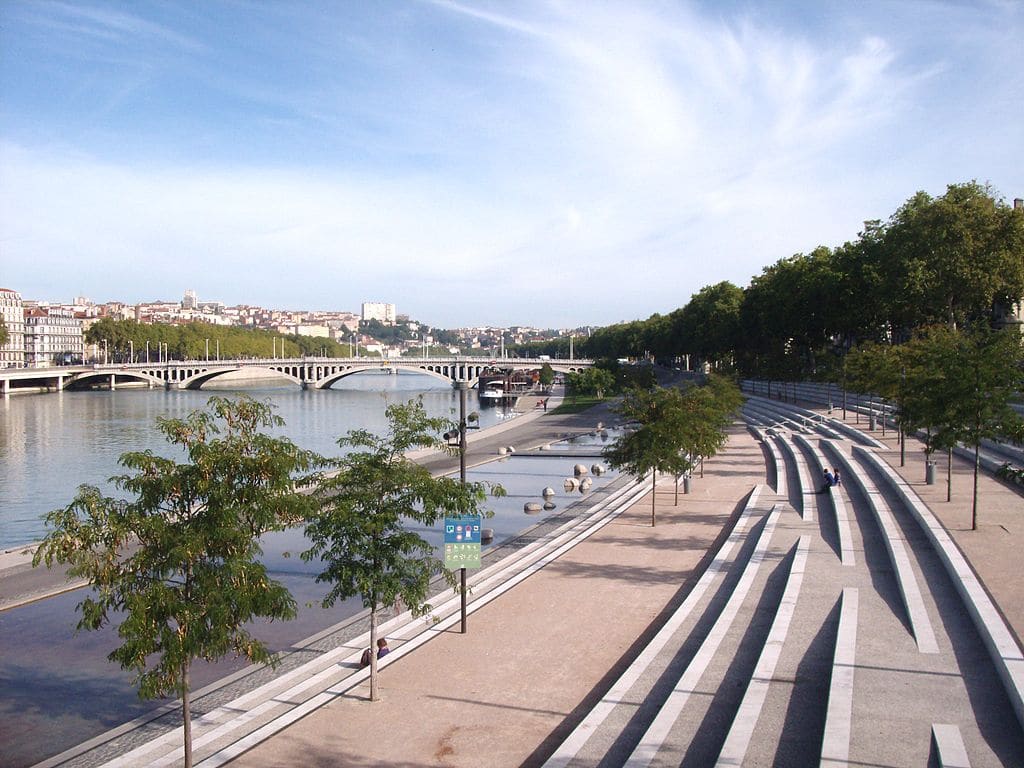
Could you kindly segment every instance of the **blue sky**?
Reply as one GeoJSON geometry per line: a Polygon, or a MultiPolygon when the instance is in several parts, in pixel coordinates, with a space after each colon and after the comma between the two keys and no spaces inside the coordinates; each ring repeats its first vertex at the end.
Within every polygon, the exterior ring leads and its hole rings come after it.
{"type": "Polygon", "coordinates": [[[641,318],[680,307],[701,287],[727,279],[741,285],[779,258],[855,238],[865,219],[886,218],[917,189],[941,195],[947,184],[977,179],[1007,198],[1024,197],[1024,2],[727,2],[548,0],[516,2],[62,2],[3,0],[0,4],[0,284],[35,300],[177,300],[188,287],[205,299],[286,308],[357,310],[366,299],[395,302],[399,312],[441,327],[483,324],[567,327],[641,318]]]}

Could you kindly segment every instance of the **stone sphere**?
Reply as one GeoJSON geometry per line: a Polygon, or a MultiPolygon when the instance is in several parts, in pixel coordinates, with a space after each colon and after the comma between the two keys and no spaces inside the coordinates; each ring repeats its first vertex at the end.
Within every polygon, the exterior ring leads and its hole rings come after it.
{"type": "Polygon", "coordinates": [[[570,492],[578,489],[579,485],[579,481],[574,478],[566,478],[563,483],[563,487],[566,492],[570,492]]]}
{"type": "Polygon", "coordinates": [[[524,504],[524,513],[529,514],[536,514],[540,512],[542,508],[542,504],[535,502],[528,502],[524,504]]]}
{"type": "Polygon", "coordinates": [[[603,475],[606,470],[601,464],[595,464],[591,468],[592,475],[599,476],[603,475]]]}
{"type": "Polygon", "coordinates": [[[582,475],[585,475],[589,472],[585,465],[581,464],[576,464],[573,469],[574,475],[578,477],[582,475]]]}
{"type": "Polygon", "coordinates": [[[555,495],[555,491],[551,487],[547,487],[543,489],[542,494],[543,497],[547,498],[551,497],[555,495]]]}

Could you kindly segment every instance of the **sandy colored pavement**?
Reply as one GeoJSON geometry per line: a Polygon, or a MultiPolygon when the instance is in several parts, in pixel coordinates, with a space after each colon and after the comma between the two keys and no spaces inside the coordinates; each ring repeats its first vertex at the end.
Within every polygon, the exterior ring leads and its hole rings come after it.
{"type": "Polygon", "coordinates": [[[384,668],[381,673],[382,701],[370,703],[367,685],[319,709],[233,762],[232,766],[507,766],[539,764],[635,655],[666,607],[677,605],[703,557],[754,486],[765,478],[761,448],[737,425],[724,452],[709,463],[704,479],[694,478],[690,495],[681,495],[675,507],[671,479],[660,481],[657,497],[657,525],[652,528],[649,494],[625,513],[553,563],[471,616],[467,635],[452,630],[384,668]]]}

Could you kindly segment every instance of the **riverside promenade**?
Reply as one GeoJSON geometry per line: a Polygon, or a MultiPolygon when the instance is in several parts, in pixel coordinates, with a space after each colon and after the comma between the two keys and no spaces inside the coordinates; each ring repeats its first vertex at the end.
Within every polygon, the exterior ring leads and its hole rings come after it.
{"type": "MultiPolygon", "coordinates": [[[[728,523],[735,519],[754,485],[765,483],[769,469],[762,447],[738,424],[721,454],[706,463],[704,478],[694,477],[691,492],[675,506],[671,479],[660,481],[656,504],[657,526],[650,527],[650,497],[645,495],[601,530],[472,616],[468,635],[446,630],[427,644],[385,666],[381,673],[382,701],[369,703],[365,684],[338,697],[230,762],[239,766],[540,766],[546,762],[642,651],[669,614],[689,594],[728,523]]],[[[912,486],[941,520],[994,599],[1018,639],[1024,623],[1019,553],[1024,545],[1024,497],[987,475],[980,478],[980,530],[970,531],[970,466],[955,460],[953,501],[945,502],[945,484],[924,485],[923,456],[915,444],[908,445],[906,467],[899,467],[899,452],[891,435],[878,453],[912,486]]],[[[910,728],[918,713],[905,705],[906,690],[923,681],[924,698],[937,694],[933,681],[895,666],[887,672],[865,663],[860,678],[878,677],[883,688],[868,702],[868,734],[854,727],[849,761],[821,762],[830,765],[961,765],[948,752],[943,759],[929,742],[927,725],[920,743],[885,738],[893,728],[910,728]],[[855,759],[870,752],[877,760],[855,759]]],[[[1015,765],[1021,754],[1020,728],[1004,700],[993,694],[995,714],[980,706],[961,726],[975,765],[1015,765]],[[994,756],[974,744],[979,735],[996,743],[994,756]],[[992,732],[996,720],[1010,733],[1003,744],[992,732]]],[[[819,765],[821,733],[797,733],[768,750],[752,749],[741,762],[718,762],[723,765],[819,765]]],[[[618,741],[596,755],[549,764],[600,765],[647,764],[618,741]]],[[[770,696],[760,718],[785,733],[793,704],[770,696]]],[[[649,764],[711,765],[716,761],[686,751],[684,742],[679,758],[649,764]]],[[[881,627],[873,631],[866,608],[861,644],[871,645],[882,637],[881,627]]],[[[704,717],[704,729],[717,729],[716,743],[724,741],[728,724],[704,717]]],[[[812,558],[829,558],[820,541],[811,545],[812,558]]],[[[800,526],[799,517],[790,509],[780,525],[800,526]]],[[[773,685],[787,689],[786,674],[776,674],[773,685]]],[[[884,565],[870,578],[884,580],[884,565]]],[[[721,697],[722,692],[710,689],[701,695],[721,697]]],[[[864,546],[857,546],[857,557],[865,558],[864,546]]],[[[820,685],[829,685],[826,667],[820,685]]]]}
{"type": "MultiPolygon", "coordinates": [[[[756,505],[751,528],[767,528],[774,514],[781,544],[763,558],[778,570],[793,558],[784,551],[798,534],[809,539],[811,576],[800,605],[826,617],[823,629],[801,625],[798,613],[790,636],[810,635],[812,651],[835,636],[839,610],[812,587],[839,573],[854,574],[837,556],[836,515],[841,498],[851,505],[854,532],[849,559],[862,569],[859,589],[878,588],[878,607],[864,595],[858,651],[898,645],[892,665],[860,661],[851,667],[872,694],[866,702],[856,702],[848,759],[820,764],[959,765],[948,756],[942,762],[928,739],[928,714],[916,711],[938,699],[951,699],[972,765],[1024,765],[1024,739],[1008,703],[983,669],[974,635],[951,641],[960,669],[915,672],[900,653],[914,639],[902,622],[876,612],[898,613],[891,569],[879,560],[858,492],[845,489],[834,498],[800,487],[789,459],[789,488],[776,495],[772,488],[788,470],[738,422],[723,452],[711,460],[676,506],[672,479],[660,479],[655,508],[658,524],[651,528],[651,498],[642,485],[614,515],[497,596],[474,589],[468,634],[443,623],[434,628],[397,618],[385,628],[394,649],[381,670],[382,701],[370,703],[353,667],[363,641],[354,637],[335,666],[356,683],[329,687],[297,716],[273,720],[241,741],[217,743],[212,737],[197,751],[197,765],[293,766],[711,765],[716,761],[693,748],[694,736],[668,735],[675,757],[638,758],[634,750],[646,701],[644,697],[616,701],[629,713],[611,744],[560,761],[552,757],[603,702],[678,610],[696,594],[729,530],[756,505]],[[900,738],[924,728],[923,739],[900,738]]],[[[1024,543],[1024,497],[998,481],[982,476],[980,530],[970,531],[970,466],[954,461],[954,497],[946,503],[944,482],[926,487],[921,452],[908,444],[906,467],[899,468],[899,455],[890,436],[876,452],[905,479],[943,523],[1019,639],[1024,620],[1018,556],[1024,543]]],[[[817,765],[822,751],[822,714],[776,694],[768,697],[759,720],[779,737],[770,743],[754,739],[745,759],[721,765],[817,765]]],[[[785,652],[778,670],[770,676],[773,690],[829,685],[829,667],[805,662],[788,670],[785,652]]],[[[738,701],[744,688],[730,675],[739,662],[728,662],[723,683],[705,682],[695,697],[709,706],[738,701]]],[[[591,430],[602,415],[533,419],[538,446],[560,431],[591,430]]],[[[532,440],[512,424],[507,431],[473,441],[478,460],[494,456],[498,445],[527,450],[532,440]]],[[[689,725],[719,748],[733,730],[711,708],[689,725]]],[[[745,637],[767,634],[766,597],[738,615],[745,637]]],[[[954,629],[941,599],[928,605],[944,655],[954,629]]],[[[110,765],[180,765],[172,751],[117,757],[110,765]]],[[[660,700],[679,692],[670,676],[652,689],[660,700]]],[[[782,592],[775,572],[762,585],[765,594],[782,592]]],[[[693,638],[715,635],[705,625],[686,632],[693,638]]],[[[71,759],[70,765],[104,764],[71,759]]],[[[271,698],[290,698],[279,689],[271,698]]]]}

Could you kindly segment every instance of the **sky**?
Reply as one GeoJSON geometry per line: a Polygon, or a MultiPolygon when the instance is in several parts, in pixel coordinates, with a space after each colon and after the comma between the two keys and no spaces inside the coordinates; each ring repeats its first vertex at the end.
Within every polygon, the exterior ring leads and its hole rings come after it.
{"type": "Polygon", "coordinates": [[[391,301],[399,313],[438,327],[527,325],[568,328],[640,319],[682,307],[700,288],[726,280],[741,286],[779,259],[855,239],[868,219],[886,219],[918,189],[940,196],[948,184],[978,180],[1004,198],[1024,197],[1024,3],[1015,0],[863,2],[687,2],[683,0],[592,0],[312,2],[0,0],[0,284],[34,300],[66,302],[83,295],[96,302],[176,300],[192,288],[201,300],[299,310],[359,310],[362,301],[391,301]]]}

